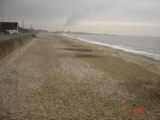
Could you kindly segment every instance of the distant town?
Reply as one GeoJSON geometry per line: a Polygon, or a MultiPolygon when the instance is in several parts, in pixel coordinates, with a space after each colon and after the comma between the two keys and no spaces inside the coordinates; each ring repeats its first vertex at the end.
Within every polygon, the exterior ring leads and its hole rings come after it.
{"type": "Polygon", "coordinates": [[[60,31],[56,31],[51,33],[64,34],[76,34],[89,35],[106,35],[111,36],[115,36],[117,35],[107,34],[99,34],[95,33],[83,32],[78,32],[66,31],[62,30],[60,31]]]}
{"type": "Polygon", "coordinates": [[[54,33],[65,34],[63,33],[70,34],[81,34],[94,35],[101,35],[99,34],[92,33],[82,32],[74,32],[68,31],[66,32],[62,30],[63,31],[56,31],[52,33],[54,33]]]}
{"type": "MultiPolygon", "coordinates": [[[[0,34],[12,34],[27,33],[34,33],[32,32],[36,33],[45,32],[50,32],[46,30],[43,30],[39,29],[37,30],[32,28],[32,25],[31,28],[27,29],[29,28],[24,28],[24,25],[23,27],[19,27],[18,22],[0,22],[0,34]]],[[[59,31],[54,31],[53,33],[53,31],[50,33],[63,34],[76,34],[91,35],[103,35],[101,34],[94,33],[84,32],[78,32],[66,31],[63,30],[59,31]]],[[[116,35],[105,34],[104,35],[114,36],[116,35]]]]}

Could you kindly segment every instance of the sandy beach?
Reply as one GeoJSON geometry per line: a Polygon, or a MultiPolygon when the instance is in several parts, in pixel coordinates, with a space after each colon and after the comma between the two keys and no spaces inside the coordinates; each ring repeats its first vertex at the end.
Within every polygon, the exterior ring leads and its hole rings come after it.
{"type": "Polygon", "coordinates": [[[160,120],[160,62],[146,57],[132,54],[102,46],[95,45],[77,40],[54,34],[38,34],[36,38],[35,38],[24,46],[19,48],[15,51],[1,60],[0,61],[0,119],[5,120],[15,119],[26,120],[129,120],[127,119],[134,120],[160,120]],[[139,107],[139,110],[135,109],[139,107]]]}

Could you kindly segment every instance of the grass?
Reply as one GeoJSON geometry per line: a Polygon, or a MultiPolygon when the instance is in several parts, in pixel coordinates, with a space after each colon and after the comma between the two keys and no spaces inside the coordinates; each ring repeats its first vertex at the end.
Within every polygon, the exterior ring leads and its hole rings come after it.
{"type": "Polygon", "coordinates": [[[24,29],[20,27],[18,27],[19,33],[21,33],[25,32],[25,33],[29,31],[26,29],[24,29]]]}

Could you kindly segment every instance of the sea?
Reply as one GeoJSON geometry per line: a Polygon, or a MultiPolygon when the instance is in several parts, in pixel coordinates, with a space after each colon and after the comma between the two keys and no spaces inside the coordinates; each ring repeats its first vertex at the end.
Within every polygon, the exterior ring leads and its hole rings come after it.
{"type": "Polygon", "coordinates": [[[155,59],[156,60],[160,60],[160,37],[141,36],[129,36],[111,35],[98,35],[92,34],[94,35],[86,34],[73,34],[69,33],[71,34],[62,34],[65,36],[79,40],[86,42],[103,46],[110,47],[116,49],[122,50],[131,53],[141,55],[151,58],[155,59]]]}

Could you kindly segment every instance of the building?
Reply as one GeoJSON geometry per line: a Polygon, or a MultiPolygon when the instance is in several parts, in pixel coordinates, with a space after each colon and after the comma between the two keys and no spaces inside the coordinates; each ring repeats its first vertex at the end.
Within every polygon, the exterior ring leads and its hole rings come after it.
{"type": "Polygon", "coordinates": [[[18,34],[18,22],[3,22],[2,25],[2,29],[6,32],[4,33],[11,34],[18,34]]]}

